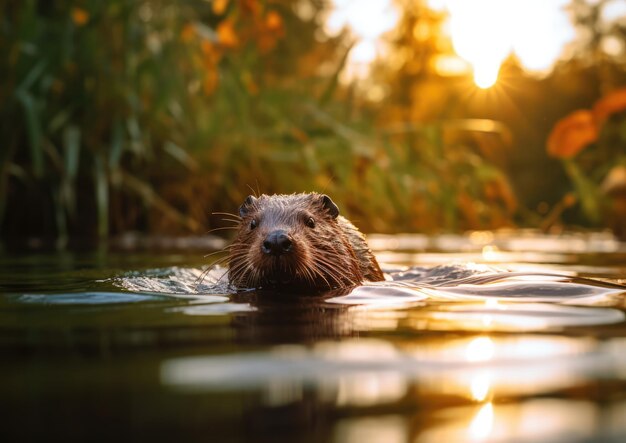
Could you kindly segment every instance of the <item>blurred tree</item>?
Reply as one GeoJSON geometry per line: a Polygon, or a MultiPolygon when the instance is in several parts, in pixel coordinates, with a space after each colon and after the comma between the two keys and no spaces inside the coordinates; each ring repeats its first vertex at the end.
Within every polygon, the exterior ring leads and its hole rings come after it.
{"type": "Polygon", "coordinates": [[[246,192],[245,183],[278,189],[279,181],[262,164],[269,158],[298,163],[303,157],[291,149],[305,137],[301,129],[304,98],[323,94],[328,83],[312,66],[319,66],[339,44],[341,38],[321,42],[315,36],[323,3],[311,1],[307,18],[296,14],[295,1],[263,2],[255,0],[189,1],[174,3],[157,0],[130,2],[115,0],[104,3],[96,0],[49,2],[30,0],[22,2],[3,1],[0,35],[1,127],[5,148],[0,159],[0,220],[4,237],[31,235],[56,237],[62,246],[70,235],[105,236],[130,229],[181,231],[201,231],[207,220],[209,208],[230,207],[246,192]],[[284,39],[287,32],[299,39],[284,39]]]}
{"type": "Polygon", "coordinates": [[[159,0],[124,1],[66,0],[57,2],[0,0],[0,133],[4,138],[0,152],[0,231],[4,238],[33,235],[59,239],[59,246],[75,235],[102,238],[129,230],[176,233],[201,232],[210,224],[210,212],[235,209],[251,188],[263,192],[328,191],[365,230],[385,231],[495,228],[516,222],[538,224],[541,219],[523,208],[549,207],[571,191],[565,177],[545,155],[544,144],[549,130],[559,118],[578,108],[589,108],[602,92],[625,84],[624,24],[617,21],[606,27],[602,11],[612,3],[573,1],[571,11],[582,33],[575,56],[558,64],[547,78],[528,77],[513,56],[504,63],[499,84],[485,92],[474,87],[466,67],[455,55],[443,28],[445,16],[430,9],[425,1],[396,0],[402,14],[398,27],[388,37],[389,52],[373,67],[370,77],[345,84],[339,80],[355,40],[347,31],[331,39],[323,30],[330,3],[320,0],[188,0],[176,3],[159,0]]]}
{"type": "Polygon", "coordinates": [[[469,110],[465,92],[471,84],[466,65],[454,54],[451,42],[442,30],[445,14],[430,9],[426,2],[395,1],[402,13],[398,27],[388,35],[389,54],[375,65],[373,73],[379,83],[385,85],[388,94],[377,106],[380,111],[377,117],[380,131],[388,136],[388,148],[391,157],[400,159],[391,169],[403,176],[400,192],[390,190],[397,200],[395,205],[404,209],[398,215],[410,214],[411,230],[466,229],[484,229],[510,225],[517,206],[516,198],[503,168],[505,156],[501,153],[511,145],[511,134],[503,124],[469,110]]]}
{"type": "Polygon", "coordinates": [[[592,68],[596,76],[595,83],[599,86],[599,94],[605,94],[623,84],[626,67],[626,22],[623,17],[616,16],[610,10],[621,3],[619,0],[601,0],[597,1],[581,0],[572,0],[569,10],[573,21],[578,31],[578,37],[574,43],[574,60],[583,65],[592,68]]]}

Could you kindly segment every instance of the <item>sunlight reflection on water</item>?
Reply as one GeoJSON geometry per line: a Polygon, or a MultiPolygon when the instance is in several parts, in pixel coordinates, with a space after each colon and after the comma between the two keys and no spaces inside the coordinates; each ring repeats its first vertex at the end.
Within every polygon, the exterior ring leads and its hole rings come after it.
{"type": "MultiPolygon", "coordinates": [[[[25,392],[38,392],[39,413],[64,394],[75,400],[72,417],[89,420],[92,409],[84,409],[85,391],[94,398],[92,403],[124,411],[108,394],[124,399],[128,392],[145,392],[147,400],[137,406],[155,420],[172,425],[180,410],[195,411],[199,429],[226,429],[233,425],[250,432],[247,421],[277,423],[302,423],[321,431],[311,441],[353,442],[554,441],[561,442],[626,441],[626,404],[623,393],[626,386],[625,290],[620,284],[626,255],[620,245],[611,254],[595,256],[594,250],[612,250],[604,235],[590,240],[589,256],[581,256],[581,243],[565,237],[551,244],[550,254],[540,250],[542,241],[532,242],[511,242],[499,234],[479,232],[463,237],[448,236],[423,242],[429,253],[407,249],[400,235],[388,254],[407,254],[417,261],[395,261],[383,266],[390,279],[341,292],[306,296],[291,293],[273,294],[268,291],[233,292],[226,282],[225,268],[171,266],[171,260],[150,262],[151,269],[95,273],[71,272],[72,285],[67,286],[67,273],[57,275],[59,286],[32,285],[29,273],[16,274],[10,290],[0,296],[0,322],[6,332],[1,341],[13,355],[27,355],[22,364],[3,372],[7,380],[18,380],[25,392]],[[43,366],[29,356],[60,349],[43,366]],[[478,263],[450,264],[472,254],[478,263]],[[512,257],[539,261],[499,262],[512,257]],[[85,353],[95,358],[64,359],[85,353]],[[593,278],[579,278],[585,268],[593,278]],[[459,248],[457,252],[443,251],[443,247],[459,248]],[[152,402],[158,395],[168,401],[152,402]]],[[[30,397],[13,392],[13,381],[4,389],[14,403],[30,397]]],[[[258,438],[274,437],[273,429],[263,429],[258,438]]],[[[34,404],[26,402],[23,410],[31,410],[34,404]]]]}
{"type": "Polygon", "coordinates": [[[423,390],[458,395],[471,400],[486,396],[488,392],[499,395],[525,395],[575,386],[593,378],[616,374],[623,375],[626,368],[626,341],[618,340],[608,345],[589,339],[526,335],[497,337],[483,336],[451,340],[424,340],[411,342],[403,346],[394,346],[382,340],[366,339],[338,342],[321,342],[309,347],[297,345],[277,346],[264,353],[252,353],[178,358],[165,361],[161,367],[161,380],[164,385],[178,389],[197,391],[267,388],[282,389],[281,382],[290,387],[312,385],[323,391],[334,392],[336,403],[361,405],[390,402],[407,394],[410,383],[417,383],[423,390]]]}
{"type": "MultiPolygon", "coordinates": [[[[355,307],[354,322],[356,330],[393,330],[400,327],[416,330],[515,331],[553,330],[557,328],[607,324],[622,322],[626,316],[621,310],[609,308],[620,305],[624,287],[565,275],[533,272],[508,272],[482,265],[468,263],[422,268],[404,268],[393,270],[390,281],[369,283],[355,288],[347,294],[326,299],[321,302],[355,307]]],[[[194,297],[196,306],[175,307],[168,311],[197,316],[221,315],[256,310],[249,303],[231,301],[220,294],[228,291],[224,268],[217,268],[204,272],[200,269],[174,268],[155,270],[151,276],[128,276],[116,279],[116,283],[125,289],[140,294],[164,293],[177,298],[194,297]]]]}
{"type": "MultiPolygon", "coordinates": [[[[572,443],[593,441],[614,442],[623,441],[626,429],[623,419],[626,414],[626,401],[614,401],[601,406],[588,401],[551,399],[532,399],[513,404],[494,404],[490,402],[476,406],[459,407],[446,409],[428,418],[425,428],[413,441],[420,443],[431,443],[475,441],[554,442],[572,443]]],[[[348,418],[340,421],[335,429],[333,442],[362,443],[366,441],[405,442],[410,434],[410,422],[402,415],[388,415],[379,417],[348,418]]]]}
{"type": "Polygon", "coordinates": [[[619,414],[626,413],[626,401],[611,402],[604,406],[597,405],[592,402],[550,399],[535,399],[520,402],[519,404],[497,404],[487,403],[477,407],[453,408],[445,411],[437,417],[443,424],[433,426],[420,436],[418,442],[487,441],[512,441],[527,442],[548,441],[571,442],[594,441],[617,441],[624,436],[626,428],[619,414]]]}
{"type": "MultiPolygon", "coordinates": [[[[310,301],[312,307],[336,306],[336,317],[324,317],[327,321],[345,325],[340,341],[316,341],[310,345],[295,344],[272,346],[261,351],[171,358],[160,364],[160,382],[166,389],[185,394],[257,391],[265,407],[278,408],[305,402],[308,394],[314,391],[317,399],[338,409],[389,407],[435,397],[449,406],[426,408],[420,432],[413,437],[411,421],[404,415],[361,416],[339,420],[333,428],[333,442],[396,441],[436,442],[448,441],[580,441],[600,435],[610,439],[626,436],[626,423],[615,418],[626,409],[625,403],[545,398],[585,389],[604,380],[626,383],[626,340],[619,338],[596,339],[588,336],[546,335],[588,327],[624,323],[626,316],[623,309],[624,286],[598,280],[579,278],[570,263],[580,266],[577,254],[594,250],[621,253],[620,247],[601,236],[587,243],[568,238],[520,242],[477,233],[462,239],[443,236],[435,241],[439,249],[455,248],[463,252],[454,255],[456,260],[475,258],[478,263],[450,264],[450,253],[417,253],[407,249],[407,244],[433,248],[418,238],[393,238],[382,255],[389,280],[362,285],[344,294],[310,301]],[[349,338],[348,334],[396,334],[399,339],[349,338]],[[432,265],[427,267],[404,267],[408,263],[432,265]],[[547,265],[551,260],[568,268],[547,265]],[[601,415],[611,417],[605,422],[597,419],[601,415]],[[507,269],[493,267],[507,262],[507,269]]],[[[159,292],[175,297],[198,297],[187,305],[167,308],[167,312],[196,316],[234,315],[252,321],[276,305],[247,301],[246,296],[201,301],[202,297],[220,297],[229,292],[223,267],[204,273],[200,269],[168,268],[149,276],[123,276],[117,283],[136,293],[159,292]]],[[[385,239],[374,240],[375,245],[385,246],[385,239]]],[[[319,322],[321,318],[311,313],[310,321],[319,322]]],[[[255,324],[276,321],[271,316],[255,324]]]]}

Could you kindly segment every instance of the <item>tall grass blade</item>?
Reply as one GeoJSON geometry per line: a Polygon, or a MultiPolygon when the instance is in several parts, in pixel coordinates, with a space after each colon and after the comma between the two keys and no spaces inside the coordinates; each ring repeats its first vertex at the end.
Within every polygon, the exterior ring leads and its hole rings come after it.
{"type": "Polygon", "coordinates": [[[116,170],[119,165],[120,160],[124,149],[124,131],[123,126],[119,119],[116,118],[113,124],[111,138],[111,144],[109,154],[109,165],[112,170],[116,170]]]}
{"type": "Polygon", "coordinates": [[[119,171],[124,187],[141,198],[148,207],[152,207],[160,211],[166,217],[186,227],[193,232],[198,232],[200,225],[196,220],[183,214],[177,210],[160,197],[152,188],[149,184],[137,178],[122,170],[119,171]]]}
{"type": "Polygon", "coordinates": [[[103,158],[101,154],[96,154],[94,158],[94,178],[95,180],[94,187],[97,211],[97,233],[100,240],[106,239],[108,235],[109,225],[109,215],[108,211],[109,203],[109,193],[107,175],[103,158]]]}
{"type": "Polygon", "coordinates": [[[37,111],[36,102],[33,96],[24,90],[18,90],[16,93],[17,100],[21,105],[25,114],[27,134],[29,141],[33,171],[34,175],[39,178],[43,176],[43,167],[44,159],[41,141],[42,137],[41,122],[37,111]]]}
{"type": "Polygon", "coordinates": [[[64,205],[60,201],[61,195],[59,191],[53,187],[51,190],[52,198],[54,203],[55,217],[56,226],[57,230],[56,245],[57,249],[65,249],[67,246],[68,238],[68,234],[67,217],[64,209],[64,205]]]}
{"type": "Polygon", "coordinates": [[[349,55],[351,51],[354,46],[354,42],[348,46],[343,55],[336,69],[333,74],[329,80],[327,85],[320,97],[318,101],[318,104],[323,107],[329,102],[332,96],[337,88],[339,81],[339,77],[345,66],[347,62],[349,55]]]}
{"type": "Polygon", "coordinates": [[[63,168],[65,172],[62,182],[62,195],[64,199],[64,204],[71,216],[74,215],[76,207],[76,194],[75,189],[77,176],[79,167],[80,141],[81,133],[78,127],[72,125],[65,129],[63,136],[63,168]]]}
{"type": "Polygon", "coordinates": [[[164,143],[164,151],[184,166],[191,171],[196,171],[198,168],[198,164],[195,159],[188,154],[184,149],[169,140],[164,143]]]}

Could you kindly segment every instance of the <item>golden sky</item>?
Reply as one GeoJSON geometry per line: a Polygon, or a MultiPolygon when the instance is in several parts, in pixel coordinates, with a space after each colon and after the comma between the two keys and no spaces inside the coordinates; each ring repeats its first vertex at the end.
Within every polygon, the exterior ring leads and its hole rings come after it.
{"type": "MultiPolygon", "coordinates": [[[[577,36],[566,8],[570,0],[428,0],[429,6],[436,10],[444,10],[450,15],[444,29],[450,34],[456,54],[471,65],[477,87],[487,88],[496,83],[501,63],[513,53],[528,72],[539,74],[547,73],[558,59],[567,54],[568,46],[577,36]]],[[[392,0],[333,0],[334,8],[326,22],[326,31],[333,36],[347,26],[358,42],[350,55],[347,77],[352,78],[367,76],[367,67],[376,57],[385,57],[385,49],[380,37],[395,26],[400,15],[392,0]]],[[[606,22],[626,15],[626,1],[614,0],[608,3],[604,11],[606,22]]],[[[608,41],[606,51],[624,51],[624,42],[608,41]]]]}

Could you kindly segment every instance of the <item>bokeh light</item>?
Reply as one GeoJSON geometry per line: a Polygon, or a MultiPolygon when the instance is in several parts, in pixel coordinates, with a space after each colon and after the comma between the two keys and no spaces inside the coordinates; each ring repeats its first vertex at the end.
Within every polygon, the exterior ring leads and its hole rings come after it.
{"type": "Polygon", "coordinates": [[[334,36],[345,30],[349,31],[354,39],[354,45],[350,53],[346,69],[344,73],[345,80],[351,80],[365,77],[368,73],[370,64],[378,57],[383,55],[384,50],[380,42],[380,37],[395,27],[399,18],[399,13],[389,0],[371,0],[367,2],[359,2],[352,0],[332,0],[333,8],[325,23],[325,30],[328,35],[334,36]]]}
{"type": "Polygon", "coordinates": [[[481,88],[488,88],[496,83],[500,67],[503,61],[513,53],[528,72],[543,73],[548,71],[561,54],[566,43],[574,38],[574,30],[565,11],[566,0],[531,0],[522,2],[517,0],[481,0],[471,1],[446,0],[433,2],[431,6],[446,9],[450,16],[450,32],[455,51],[473,66],[475,84],[481,88]]]}

